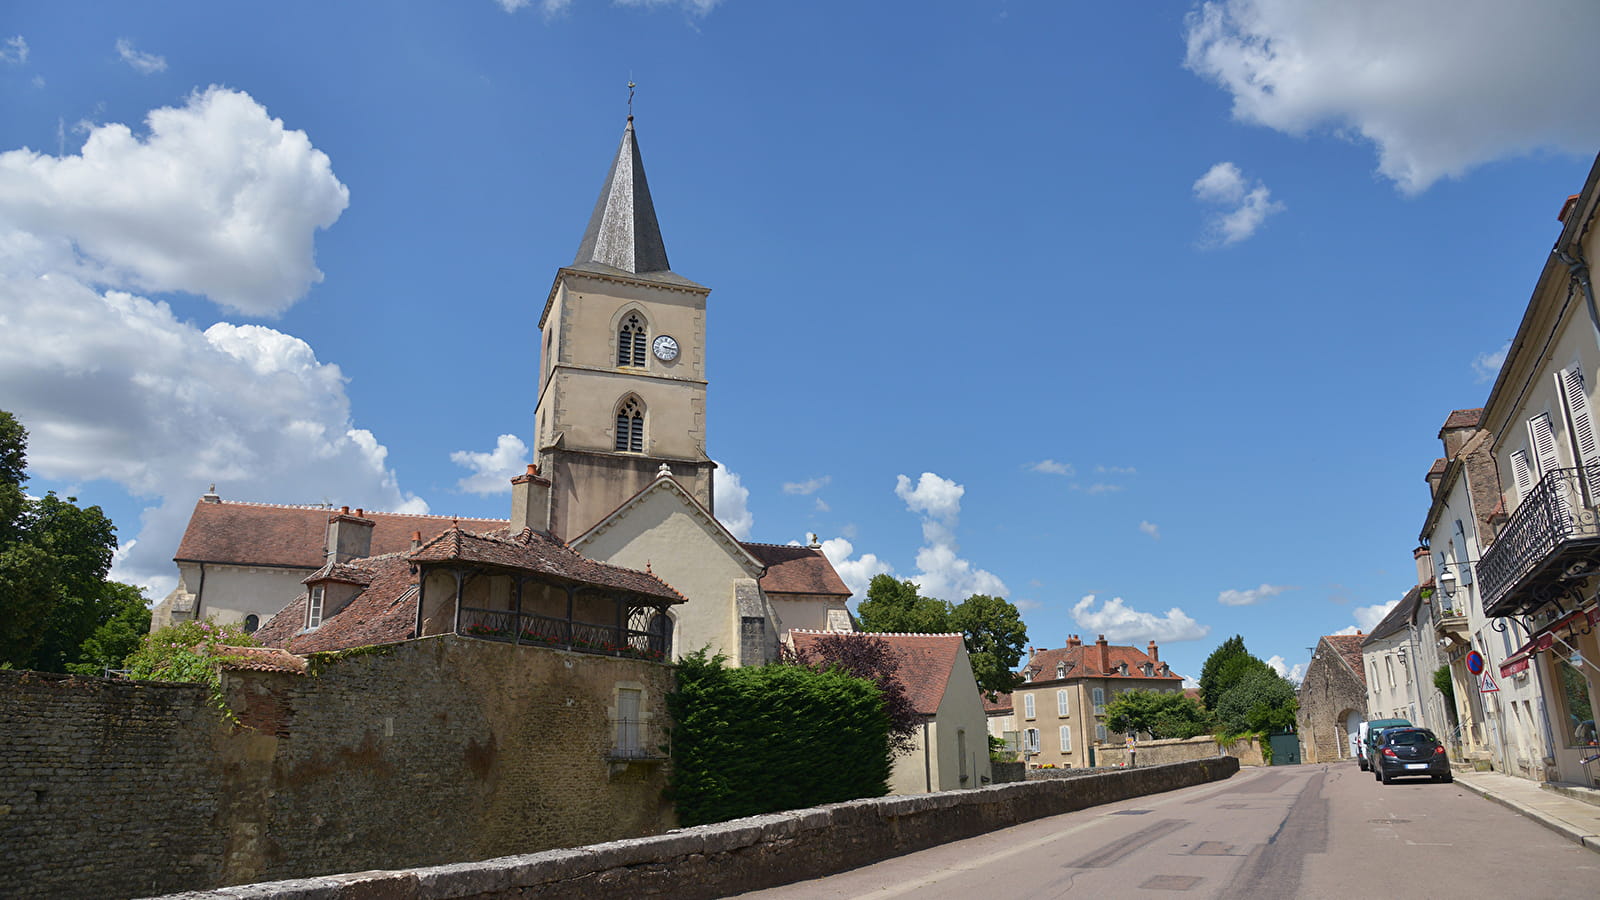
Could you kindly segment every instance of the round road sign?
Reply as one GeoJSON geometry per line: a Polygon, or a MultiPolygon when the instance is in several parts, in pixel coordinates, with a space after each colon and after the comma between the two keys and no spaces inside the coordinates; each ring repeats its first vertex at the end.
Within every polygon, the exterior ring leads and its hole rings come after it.
{"type": "Polygon", "coordinates": [[[1468,653],[1466,657],[1466,665],[1470,673],[1474,675],[1480,675],[1484,670],[1484,659],[1478,651],[1474,650],[1468,653]]]}

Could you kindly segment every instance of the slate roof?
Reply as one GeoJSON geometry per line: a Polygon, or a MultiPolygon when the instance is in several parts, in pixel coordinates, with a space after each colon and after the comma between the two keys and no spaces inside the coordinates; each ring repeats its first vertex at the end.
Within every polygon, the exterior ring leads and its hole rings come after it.
{"type": "Polygon", "coordinates": [[[761,588],[768,593],[788,593],[830,595],[848,597],[852,592],[844,583],[821,550],[800,546],[742,542],[743,547],[767,567],[759,582],[761,588]]]}
{"type": "Polygon", "coordinates": [[[1407,627],[1416,611],[1421,598],[1421,591],[1426,587],[1431,587],[1433,583],[1431,579],[1427,584],[1414,586],[1360,643],[1363,647],[1392,635],[1407,627]]]}
{"type": "Polygon", "coordinates": [[[581,241],[574,264],[599,263],[632,273],[667,272],[670,268],[644,170],[631,115],[630,114],[618,149],[581,241]]]}
{"type": "Polygon", "coordinates": [[[325,619],[317,629],[305,633],[307,594],[301,594],[260,628],[254,635],[262,644],[299,654],[397,642],[414,637],[416,614],[416,582],[409,562],[399,553],[353,561],[348,566],[362,570],[368,579],[368,585],[345,606],[325,619]]]}
{"type": "MultiPolygon", "coordinates": [[[[336,509],[226,501],[214,502],[198,501],[174,559],[180,561],[316,569],[324,565],[328,519],[340,512],[336,509]]],[[[456,522],[449,516],[430,516],[364,511],[363,517],[374,522],[370,554],[379,555],[410,550],[412,532],[421,531],[425,541],[439,534],[456,522]]],[[[460,527],[477,532],[507,527],[506,519],[459,519],[460,527]]]]}
{"type": "Polygon", "coordinates": [[[1435,475],[1442,475],[1448,465],[1448,461],[1443,458],[1436,458],[1431,465],[1427,474],[1429,478],[1435,475]]]}
{"type": "Polygon", "coordinates": [[[896,677],[904,686],[916,712],[928,716],[936,714],[941,703],[957,658],[964,650],[963,636],[959,634],[868,633],[832,633],[797,629],[789,631],[797,651],[811,648],[822,637],[839,637],[845,639],[881,639],[889,644],[898,663],[896,677]]]}
{"type": "Polygon", "coordinates": [[[452,528],[404,556],[411,562],[442,562],[453,561],[474,562],[526,571],[566,581],[609,588],[675,604],[686,602],[686,598],[655,575],[591,560],[548,534],[525,529],[515,535],[504,529],[478,534],[452,528]]]}
{"type": "Polygon", "coordinates": [[[1161,662],[1153,659],[1145,652],[1131,646],[1107,645],[1107,667],[1105,671],[1098,670],[1097,644],[1081,644],[1075,647],[1037,650],[1024,665],[1024,670],[1034,668],[1033,683],[1056,681],[1057,663],[1065,663],[1064,680],[1081,678],[1122,677],[1133,679],[1155,679],[1181,681],[1182,677],[1169,669],[1167,675],[1161,675],[1161,662]],[[1152,675],[1145,676],[1140,667],[1147,662],[1152,662],[1155,668],[1152,675]],[[1127,676],[1119,675],[1119,666],[1126,662],[1128,671],[1127,676]]]}
{"type": "Polygon", "coordinates": [[[1479,426],[1482,418],[1483,408],[1453,410],[1440,428],[1441,433],[1446,430],[1479,426]]]}
{"type": "Polygon", "coordinates": [[[1361,647],[1366,635],[1359,633],[1351,635],[1327,635],[1322,638],[1352,670],[1365,686],[1367,680],[1365,667],[1362,660],[1362,654],[1361,647]]]}

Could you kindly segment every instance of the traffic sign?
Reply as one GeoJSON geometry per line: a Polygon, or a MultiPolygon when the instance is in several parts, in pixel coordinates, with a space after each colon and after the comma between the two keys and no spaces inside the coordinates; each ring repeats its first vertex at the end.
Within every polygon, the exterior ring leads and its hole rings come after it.
{"type": "Polygon", "coordinates": [[[1479,675],[1484,672],[1485,664],[1482,656],[1477,650],[1471,650],[1466,657],[1466,664],[1469,672],[1474,675],[1479,675]]]}
{"type": "Polygon", "coordinates": [[[1498,687],[1488,672],[1484,672],[1481,677],[1480,690],[1483,693],[1489,693],[1498,692],[1498,687]]]}

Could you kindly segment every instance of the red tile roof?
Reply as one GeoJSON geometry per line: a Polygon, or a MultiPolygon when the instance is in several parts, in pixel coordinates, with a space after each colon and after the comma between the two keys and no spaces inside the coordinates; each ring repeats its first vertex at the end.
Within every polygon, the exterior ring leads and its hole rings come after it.
{"type": "Polygon", "coordinates": [[[259,629],[254,636],[265,645],[284,649],[299,654],[403,641],[414,636],[416,613],[416,583],[409,562],[398,553],[352,561],[349,566],[363,571],[369,580],[367,586],[346,605],[325,619],[317,629],[305,633],[306,594],[300,595],[259,629]]]}
{"type": "Polygon", "coordinates": [[[1359,632],[1352,635],[1325,635],[1322,640],[1327,642],[1360,679],[1362,683],[1366,684],[1366,674],[1362,659],[1361,643],[1366,637],[1359,632]]]}
{"type": "Polygon", "coordinates": [[[1134,679],[1182,680],[1181,676],[1168,670],[1166,675],[1161,674],[1162,663],[1153,659],[1145,652],[1130,646],[1106,645],[1106,668],[1102,671],[1098,665],[1098,644],[1081,644],[1068,648],[1037,650],[1025,664],[1024,670],[1033,668],[1033,683],[1056,681],[1057,663],[1064,663],[1064,680],[1097,677],[1123,677],[1134,679]],[[1144,675],[1140,666],[1147,662],[1153,663],[1154,669],[1150,676],[1144,675]],[[1119,665],[1127,664],[1127,675],[1119,674],[1119,665]]]}
{"type": "Polygon", "coordinates": [[[223,646],[218,649],[227,656],[222,662],[222,667],[226,669],[240,669],[287,672],[297,674],[304,674],[308,668],[307,661],[302,657],[281,649],[270,647],[239,647],[223,646]]]}
{"type": "Polygon", "coordinates": [[[404,556],[411,562],[441,562],[454,561],[473,562],[517,569],[571,582],[600,586],[676,604],[686,602],[686,598],[655,575],[591,560],[550,535],[526,529],[514,535],[505,530],[476,534],[452,528],[404,556]]]}
{"type": "Polygon", "coordinates": [[[935,715],[941,703],[956,661],[964,647],[962,634],[948,634],[864,633],[834,633],[791,629],[790,634],[797,651],[809,649],[822,637],[841,637],[847,639],[880,639],[888,643],[898,663],[896,678],[903,684],[916,712],[922,715],[935,715]]]}
{"type": "Polygon", "coordinates": [[[1483,412],[1483,408],[1452,410],[1440,431],[1458,428],[1475,427],[1480,425],[1483,412]]]}
{"type": "Polygon", "coordinates": [[[990,700],[987,694],[980,690],[980,697],[986,714],[999,715],[1012,713],[1014,709],[1012,697],[1010,693],[999,694],[994,700],[990,700]]]}
{"type": "Polygon", "coordinates": [[[760,586],[765,592],[829,595],[848,597],[852,592],[844,583],[821,550],[800,546],[742,542],[742,546],[766,566],[766,573],[760,580],[760,586]]]}
{"type": "MultiPolygon", "coordinates": [[[[316,569],[324,564],[328,519],[340,512],[336,509],[237,502],[197,502],[174,560],[316,569]]],[[[375,522],[370,553],[374,556],[409,550],[412,532],[421,531],[425,541],[448,529],[456,520],[446,516],[414,515],[365,511],[364,517],[375,522]]],[[[508,519],[459,519],[459,526],[470,531],[487,531],[508,526],[508,519]]]]}

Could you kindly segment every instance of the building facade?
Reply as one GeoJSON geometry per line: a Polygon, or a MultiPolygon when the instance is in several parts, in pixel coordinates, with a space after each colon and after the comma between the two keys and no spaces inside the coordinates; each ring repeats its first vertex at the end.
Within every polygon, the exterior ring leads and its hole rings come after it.
{"type": "Polygon", "coordinates": [[[1328,635],[1320,638],[1297,692],[1298,703],[1297,728],[1302,745],[1302,761],[1310,763],[1335,761],[1353,757],[1354,739],[1366,717],[1368,704],[1366,671],[1363,661],[1361,646],[1365,636],[1358,631],[1355,635],[1328,635]]]}
{"type": "Polygon", "coordinates": [[[1084,645],[1077,635],[1070,635],[1064,648],[1039,650],[1032,648],[1021,672],[1025,682],[1012,692],[1011,701],[1016,728],[1020,733],[1023,756],[1030,766],[1083,767],[1094,765],[1095,748],[1109,744],[1123,745],[1126,735],[1109,733],[1105,724],[1105,707],[1123,691],[1142,690],[1182,693],[1182,678],[1159,660],[1158,645],[1152,640],[1144,652],[1130,646],[1109,645],[1102,634],[1093,645],[1084,645]]]}

